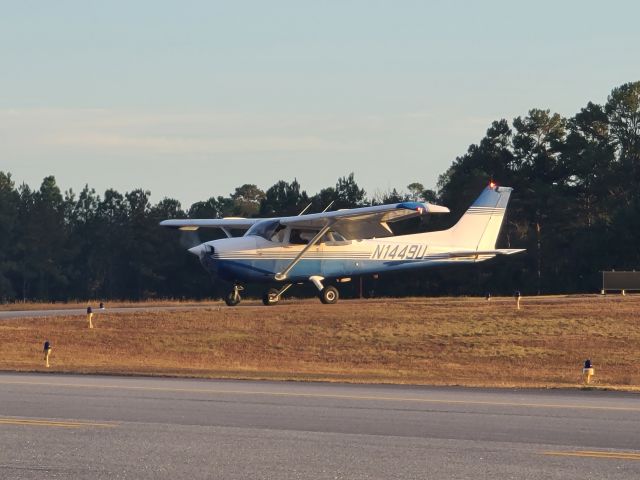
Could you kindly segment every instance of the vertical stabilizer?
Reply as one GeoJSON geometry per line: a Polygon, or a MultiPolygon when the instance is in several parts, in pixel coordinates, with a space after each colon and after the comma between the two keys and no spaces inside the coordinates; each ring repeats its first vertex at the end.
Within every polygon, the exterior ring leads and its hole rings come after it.
{"type": "Polygon", "coordinates": [[[508,187],[499,187],[492,184],[486,187],[483,191],[455,225],[448,230],[423,234],[433,247],[441,246],[454,247],[463,250],[469,250],[482,251],[495,249],[497,240],[505,215],[512,188],[508,187]]]}
{"type": "Polygon", "coordinates": [[[475,250],[490,250],[495,249],[497,240],[505,215],[512,188],[508,187],[497,187],[489,185],[481,194],[455,225],[450,229],[454,242],[458,246],[475,250]]]}

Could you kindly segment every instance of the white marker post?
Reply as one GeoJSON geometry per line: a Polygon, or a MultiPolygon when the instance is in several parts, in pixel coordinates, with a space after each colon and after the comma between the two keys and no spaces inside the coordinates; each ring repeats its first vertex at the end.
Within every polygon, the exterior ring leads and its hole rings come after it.
{"type": "Polygon", "coordinates": [[[584,383],[586,385],[590,384],[591,378],[595,374],[595,370],[592,365],[590,359],[588,359],[584,362],[584,366],[582,370],[584,383]]]}
{"type": "Polygon", "coordinates": [[[49,358],[51,350],[51,345],[49,341],[45,341],[43,350],[45,363],[46,368],[49,368],[50,366],[49,362],[49,358]]]}

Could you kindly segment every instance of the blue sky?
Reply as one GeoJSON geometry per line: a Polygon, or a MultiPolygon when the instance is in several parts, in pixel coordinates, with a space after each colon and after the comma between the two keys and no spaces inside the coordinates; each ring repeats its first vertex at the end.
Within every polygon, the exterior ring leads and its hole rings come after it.
{"type": "Polygon", "coordinates": [[[108,1],[42,1],[0,1],[0,170],[13,172],[15,180],[37,186],[45,175],[54,174],[62,188],[78,190],[86,183],[101,192],[109,186],[123,191],[141,187],[152,190],[154,202],[167,195],[181,200],[185,206],[213,195],[225,195],[244,182],[267,188],[279,179],[297,179],[310,194],[353,171],[359,184],[372,194],[418,181],[432,188],[443,171],[471,144],[480,140],[492,120],[523,115],[532,107],[547,108],[570,117],[589,101],[603,103],[614,86],[640,79],[640,29],[636,28],[640,10],[638,2],[567,2],[312,1],[108,1]]]}

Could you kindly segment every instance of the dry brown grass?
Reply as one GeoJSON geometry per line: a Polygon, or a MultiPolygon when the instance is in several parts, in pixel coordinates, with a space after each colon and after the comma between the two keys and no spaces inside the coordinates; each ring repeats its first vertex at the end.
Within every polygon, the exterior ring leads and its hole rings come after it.
{"type": "Polygon", "coordinates": [[[45,338],[53,343],[50,371],[195,376],[226,378],[256,378],[491,386],[579,386],[582,362],[588,357],[594,361],[596,385],[632,389],[640,385],[640,296],[574,296],[523,298],[523,309],[517,312],[512,298],[495,298],[490,302],[475,298],[424,298],[353,301],[344,301],[332,307],[314,301],[289,301],[274,307],[227,308],[215,305],[190,311],[101,314],[94,317],[96,329],[88,330],[84,317],[32,318],[0,321],[0,370],[44,371],[41,350],[45,338]]]}

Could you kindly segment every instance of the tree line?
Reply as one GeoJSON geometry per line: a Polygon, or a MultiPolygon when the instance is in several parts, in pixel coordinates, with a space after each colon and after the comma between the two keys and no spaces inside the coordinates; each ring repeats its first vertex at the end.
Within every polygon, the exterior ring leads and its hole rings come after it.
{"type": "MultiPolygon", "coordinates": [[[[152,205],[149,191],[138,189],[123,194],[111,188],[100,195],[87,185],[81,192],[61,191],[52,175],[44,178],[37,191],[25,184],[16,186],[9,172],[0,172],[0,301],[91,299],[200,298],[219,295],[222,291],[209,280],[196,259],[184,249],[219,234],[213,230],[178,234],[158,227],[158,221],[169,218],[214,218],[228,216],[254,217],[296,215],[310,203],[309,212],[320,212],[330,204],[332,210],[408,200],[425,200],[449,206],[452,215],[408,221],[392,226],[397,234],[446,228],[456,221],[490,179],[515,188],[499,242],[502,247],[527,248],[527,253],[478,265],[395,274],[363,279],[365,295],[468,294],[507,294],[516,289],[528,294],[543,293],[592,292],[599,288],[599,272],[606,269],[635,269],[640,267],[640,81],[613,88],[604,106],[590,102],[570,119],[544,109],[533,109],[509,122],[505,119],[494,120],[479,143],[472,145],[439,177],[436,190],[427,190],[417,181],[402,189],[369,196],[357,184],[353,174],[339,178],[335,184],[309,196],[297,181],[280,181],[264,191],[253,184],[240,185],[231,195],[212,197],[184,209],[176,199],[166,198],[152,205]]],[[[357,281],[346,294],[358,294],[357,281]]]]}

